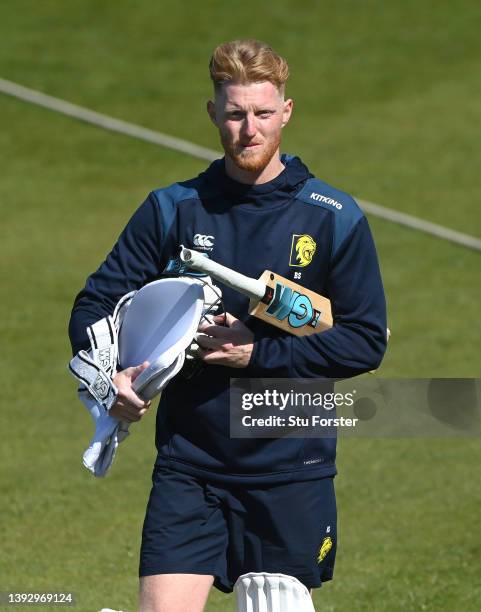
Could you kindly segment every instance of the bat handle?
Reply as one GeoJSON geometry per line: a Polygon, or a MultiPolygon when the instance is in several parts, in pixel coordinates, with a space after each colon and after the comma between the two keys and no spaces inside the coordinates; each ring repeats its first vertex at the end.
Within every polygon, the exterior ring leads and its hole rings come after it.
{"type": "Polygon", "coordinates": [[[206,256],[202,253],[181,246],[180,259],[186,266],[195,270],[203,272],[220,282],[256,301],[260,300],[264,297],[266,290],[266,286],[262,281],[248,277],[216,262],[206,256]]]}

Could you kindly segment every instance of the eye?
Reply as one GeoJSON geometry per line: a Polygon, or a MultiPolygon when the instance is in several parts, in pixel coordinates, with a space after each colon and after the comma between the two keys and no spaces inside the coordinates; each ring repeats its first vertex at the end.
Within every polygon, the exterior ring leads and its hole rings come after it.
{"type": "Polygon", "coordinates": [[[264,109],[257,112],[256,115],[264,119],[271,117],[275,112],[276,111],[264,109]]]}

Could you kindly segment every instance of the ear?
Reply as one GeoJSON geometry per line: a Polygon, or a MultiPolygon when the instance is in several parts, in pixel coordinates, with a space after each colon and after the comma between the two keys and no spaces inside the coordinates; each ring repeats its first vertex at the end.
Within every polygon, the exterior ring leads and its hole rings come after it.
{"type": "Polygon", "coordinates": [[[214,101],[213,103],[210,99],[207,103],[207,111],[211,120],[213,124],[217,126],[216,111],[214,101]]]}
{"type": "Polygon", "coordinates": [[[283,116],[282,123],[282,127],[284,127],[289,121],[292,113],[293,107],[294,104],[292,99],[287,99],[289,100],[284,101],[283,116]]]}

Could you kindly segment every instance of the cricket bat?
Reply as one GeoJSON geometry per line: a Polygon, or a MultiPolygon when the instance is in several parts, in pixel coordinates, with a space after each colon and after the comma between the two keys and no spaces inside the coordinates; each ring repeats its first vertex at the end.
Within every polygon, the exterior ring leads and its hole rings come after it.
{"type": "Polygon", "coordinates": [[[216,280],[245,295],[250,298],[249,314],[258,318],[272,325],[298,336],[308,335],[324,331],[332,327],[333,323],[330,300],[295,283],[269,270],[265,270],[257,280],[239,273],[210,259],[202,253],[181,246],[180,260],[188,267],[209,275],[216,280]]]}

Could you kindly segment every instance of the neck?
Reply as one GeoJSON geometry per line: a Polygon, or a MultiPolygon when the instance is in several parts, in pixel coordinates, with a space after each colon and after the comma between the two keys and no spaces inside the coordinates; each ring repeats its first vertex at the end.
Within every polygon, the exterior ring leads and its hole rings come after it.
{"type": "Polygon", "coordinates": [[[285,169],[280,159],[279,149],[271,159],[268,165],[263,169],[255,172],[244,170],[235,165],[235,164],[231,157],[227,154],[225,156],[225,170],[227,175],[232,179],[240,183],[254,185],[258,185],[269,182],[274,179],[285,169]]]}

